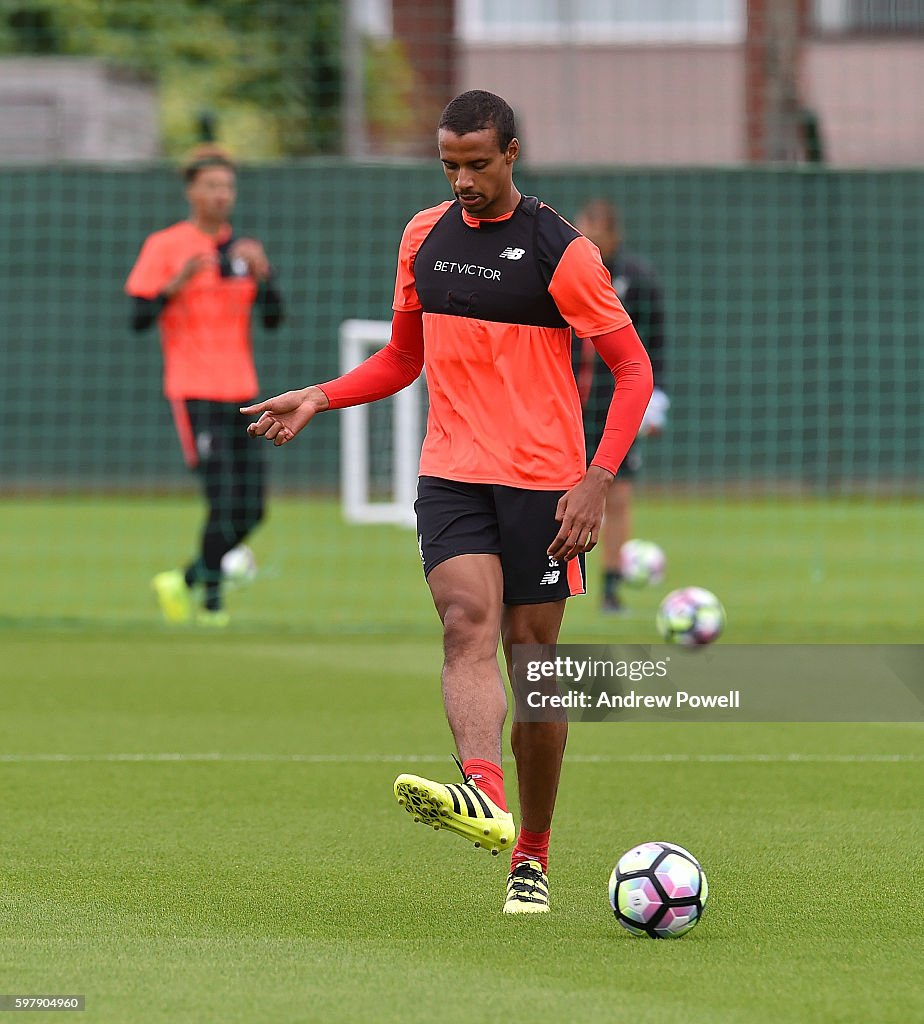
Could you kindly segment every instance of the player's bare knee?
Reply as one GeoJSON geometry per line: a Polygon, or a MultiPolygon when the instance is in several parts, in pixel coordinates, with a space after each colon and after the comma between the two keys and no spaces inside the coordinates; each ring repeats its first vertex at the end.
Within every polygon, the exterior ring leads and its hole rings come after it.
{"type": "Polygon", "coordinates": [[[447,661],[461,656],[468,658],[495,654],[497,642],[497,626],[491,620],[488,609],[470,598],[460,598],[449,602],[442,614],[444,645],[444,650],[447,661]]]}

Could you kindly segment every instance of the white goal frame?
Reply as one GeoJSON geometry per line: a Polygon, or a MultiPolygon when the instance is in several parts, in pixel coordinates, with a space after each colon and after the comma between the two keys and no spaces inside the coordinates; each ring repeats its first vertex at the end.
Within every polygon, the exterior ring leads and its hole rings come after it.
{"type": "MultiPolygon", "coordinates": [[[[389,400],[394,406],[392,430],[392,481],[390,498],[382,501],[370,501],[370,458],[368,406],[362,405],[344,409],[341,415],[341,496],[343,515],[348,522],[361,524],[384,523],[414,526],[416,521],[413,506],[416,496],[419,458],[423,435],[421,419],[422,376],[389,400]]],[[[349,319],[342,323],[339,330],[340,370],[342,374],[354,368],[387,343],[391,336],[391,321],[349,319]]]]}

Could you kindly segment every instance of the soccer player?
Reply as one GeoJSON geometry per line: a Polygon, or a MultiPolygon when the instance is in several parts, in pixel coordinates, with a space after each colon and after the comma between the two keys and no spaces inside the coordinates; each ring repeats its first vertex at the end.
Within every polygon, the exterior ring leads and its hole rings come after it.
{"type": "MultiPolygon", "coordinates": [[[[659,282],[651,265],[624,247],[619,212],[613,204],[603,199],[593,199],[583,207],[576,218],[575,226],[598,247],[619,298],[632,320],[650,356],[654,381],[654,392],[639,431],[639,437],[657,436],[664,429],[670,402],[663,390],[665,340],[663,299],[659,282]]],[[[634,479],[643,462],[640,447],[636,442],[629,450],[607,492],[605,516],[601,530],[601,543],[603,558],[603,581],[602,610],[609,613],[618,613],[624,610],[620,594],[620,548],[631,536],[631,508],[634,479]]],[[[591,342],[587,339],[576,348],[577,359],[576,372],[583,409],[586,447],[589,454],[596,451],[604,431],[612,393],[612,375],[606,363],[598,357],[591,342]]]]}
{"type": "Polygon", "coordinates": [[[381,399],[412,383],[425,364],[430,407],[416,506],[422,567],[443,627],[442,691],[464,781],[449,785],[402,773],[393,786],[399,804],[428,826],[447,829],[494,853],[513,850],[504,906],[505,913],[547,912],[549,837],[567,731],[565,715],[538,723],[514,719],[511,740],[517,767],[522,826],[518,837],[506,802],[502,764],[502,730],[507,711],[505,689],[496,659],[500,638],[510,674],[514,644],[556,644],[567,597],[583,592],[583,556],[597,541],[607,490],[637,431],[651,393],[651,365],[594,246],[546,204],[517,190],[512,176],[519,149],[512,109],[500,97],[477,89],[457,96],[443,111],[438,126],[438,153],[455,198],[414,216],[405,229],[399,250],[392,333],[389,344],[345,376],[243,408],[242,413],[261,417],[247,429],[280,445],[289,442],[317,413],[381,399]],[[616,376],[613,399],[603,438],[590,466],[586,465],[579,399],[570,357],[572,330],[591,339],[616,376]]]}
{"type": "Polygon", "coordinates": [[[264,515],[263,460],[239,429],[239,405],[254,398],[259,388],[252,355],[251,312],[257,304],[264,326],[275,329],[282,320],[282,301],[262,244],[253,238],[235,238],[229,220],[236,198],[236,169],[227,155],[214,147],[202,147],[184,169],[189,218],[147,237],[124,288],[133,299],[132,326],[137,332],[158,321],[164,358],[164,393],[170,404],[185,461],[200,474],[208,509],[197,556],[184,568],[158,573],[151,582],[164,617],[170,623],[186,623],[195,616],[201,625],[223,627],[229,622],[222,600],[221,558],[249,535],[264,515]],[[193,592],[202,586],[201,606],[195,614],[193,592]]]}

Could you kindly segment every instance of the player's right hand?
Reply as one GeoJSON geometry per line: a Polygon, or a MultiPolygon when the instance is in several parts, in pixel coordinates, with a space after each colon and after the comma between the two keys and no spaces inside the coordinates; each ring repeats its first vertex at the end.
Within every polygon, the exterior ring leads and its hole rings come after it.
{"type": "Polygon", "coordinates": [[[208,253],[200,253],[190,257],[183,265],[178,273],[167,285],[164,290],[165,294],[171,297],[181,290],[196,274],[217,262],[217,255],[208,253]]]}
{"type": "Polygon", "coordinates": [[[252,437],[264,437],[279,446],[293,439],[310,421],[315,415],[329,407],[329,402],[323,391],[314,385],[300,390],[290,391],[260,403],[240,408],[242,415],[259,415],[260,419],[248,425],[247,432],[252,437]]]}

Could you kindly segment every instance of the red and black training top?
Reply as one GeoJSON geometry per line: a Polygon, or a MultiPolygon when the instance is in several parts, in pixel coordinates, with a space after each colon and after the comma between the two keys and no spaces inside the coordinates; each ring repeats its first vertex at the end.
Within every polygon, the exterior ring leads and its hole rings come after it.
{"type": "Polygon", "coordinates": [[[594,463],[615,472],[635,434],[651,393],[651,364],[616,294],[596,247],[552,209],[533,197],[522,197],[514,211],[496,220],[478,220],[468,215],[456,201],[419,212],[407,225],[400,245],[394,303],[395,321],[391,344],[352,373],[322,386],[334,409],[385,396],[408,384],[425,364],[430,401],[427,433],[421,456],[420,475],[541,490],[564,490],[581,480],[586,466],[580,401],[571,366],[572,328],[581,338],[591,337],[617,378],[612,417],[594,463]]]}

